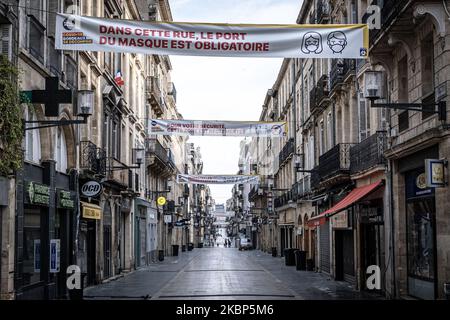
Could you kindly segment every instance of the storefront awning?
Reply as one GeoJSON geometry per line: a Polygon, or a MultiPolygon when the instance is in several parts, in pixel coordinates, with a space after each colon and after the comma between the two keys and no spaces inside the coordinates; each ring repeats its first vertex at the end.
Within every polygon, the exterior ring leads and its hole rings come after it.
{"type": "Polygon", "coordinates": [[[343,210],[344,210],[354,204],[374,191],[379,187],[383,185],[383,180],[376,181],[377,182],[364,186],[353,189],[348,195],[339,202],[329,209],[323,212],[317,216],[311,218],[308,222],[308,227],[316,227],[321,225],[326,222],[326,219],[333,215],[338,213],[343,210]]]}

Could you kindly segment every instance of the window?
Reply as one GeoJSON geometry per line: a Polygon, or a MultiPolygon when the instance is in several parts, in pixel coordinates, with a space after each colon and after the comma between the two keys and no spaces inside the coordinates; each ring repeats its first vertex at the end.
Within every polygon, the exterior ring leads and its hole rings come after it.
{"type": "MultiPolygon", "coordinates": [[[[25,160],[30,162],[39,163],[41,158],[41,149],[40,134],[39,129],[35,129],[31,130],[27,130],[25,137],[25,160]]],[[[32,121],[37,121],[37,117],[31,108],[25,107],[25,120],[32,121]]],[[[36,126],[36,124],[30,123],[25,126],[30,127],[36,126]]]]}
{"type": "Polygon", "coordinates": [[[115,159],[119,159],[119,154],[118,149],[119,149],[118,145],[119,141],[119,126],[116,120],[113,120],[112,123],[112,127],[111,146],[111,154],[115,159]]]}
{"type": "Polygon", "coordinates": [[[404,56],[398,63],[398,80],[397,78],[398,84],[398,102],[402,102],[406,103],[409,102],[408,89],[408,71],[407,60],[407,56],[404,56]]]}
{"type": "Polygon", "coordinates": [[[11,25],[7,24],[1,24],[0,27],[1,29],[0,54],[4,55],[10,60],[12,59],[11,40],[12,36],[11,31],[12,30],[11,25]]]}
{"type": "Polygon", "coordinates": [[[48,41],[49,45],[48,44],[49,56],[48,65],[48,69],[50,69],[50,72],[57,76],[60,76],[61,72],[61,51],[55,49],[55,44],[54,40],[50,38],[48,41]]]}
{"type": "MultiPolygon", "coordinates": [[[[421,73],[422,95],[422,102],[424,105],[424,110],[431,111],[435,110],[435,106],[433,104],[435,103],[434,84],[434,53],[433,34],[432,32],[422,40],[421,45],[421,73]]],[[[431,112],[422,112],[422,119],[425,119],[435,114],[431,112]]]]}
{"type": "Polygon", "coordinates": [[[31,55],[35,58],[42,63],[44,63],[44,28],[38,20],[33,16],[29,17],[29,18],[28,49],[31,55]]]}
{"type": "Polygon", "coordinates": [[[330,150],[333,146],[334,143],[333,138],[333,127],[334,127],[333,123],[333,119],[332,114],[330,111],[327,116],[327,150],[330,150]]]}
{"type": "Polygon", "coordinates": [[[324,128],[324,124],[323,119],[322,121],[320,121],[319,130],[320,140],[319,149],[319,153],[321,156],[324,152],[325,148],[325,137],[324,128]]]}
{"type": "Polygon", "coordinates": [[[421,74],[422,92],[422,96],[425,96],[429,94],[434,92],[434,83],[433,79],[434,67],[434,52],[433,35],[432,33],[426,37],[421,42],[421,74]]]}
{"type": "Polygon", "coordinates": [[[56,162],[56,171],[67,173],[67,147],[64,133],[62,129],[58,127],[57,131],[55,145],[55,156],[54,158],[56,162]]]}
{"type": "Polygon", "coordinates": [[[409,114],[408,110],[406,110],[398,114],[398,122],[399,132],[401,132],[409,128],[409,114]]]}
{"type": "Polygon", "coordinates": [[[40,244],[41,232],[40,223],[41,214],[40,210],[35,208],[26,208],[24,213],[23,232],[23,284],[28,285],[36,283],[40,281],[41,261],[41,242],[40,244]]]}
{"type": "Polygon", "coordinates": [[[370,108],[369,108],[366,100],[362,92],[360,92],[359,95],[359,107],[358,111],[359,115],[359,140],[360,142],[370,136],[370,108]]]}
{"type": "Polygon", "coordinates": [[[65,72],[66,78],[65,76],[65,81],[71,88],[75,88],[77,84],[77,66],[75,62],[70,55],[66,55],[65,58],[66,63],[65,64],[65,72]]]}

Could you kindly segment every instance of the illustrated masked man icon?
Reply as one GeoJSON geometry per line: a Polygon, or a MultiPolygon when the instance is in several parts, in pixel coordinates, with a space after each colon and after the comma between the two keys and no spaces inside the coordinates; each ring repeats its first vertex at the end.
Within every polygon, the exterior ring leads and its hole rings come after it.
{"type": "Polygon", "coordinates": [[[333,52],[334,53],[340,53],[344,50],[347,45],[347,41],[346,37],[344,33],[340,31],[335,31],[331,33],[330,33],[327,38],[327,43],[330,48],[333,52]]]}

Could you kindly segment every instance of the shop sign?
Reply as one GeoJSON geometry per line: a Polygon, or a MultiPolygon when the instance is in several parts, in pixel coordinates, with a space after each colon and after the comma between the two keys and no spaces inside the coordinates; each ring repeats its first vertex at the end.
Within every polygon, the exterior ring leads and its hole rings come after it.
{"type": "Polygon", "coordinates": [[[425,159],[425,169],[426,187],[446,187],[445,174],[445,167],[447,163],[447,160],[431,159],[425,159]]]}
{"type": "Polygon", "coordinates": [[[82,185],[81,190],[82,195],[83,195],[89,198],[91,197],[95,197],[101,193],[102,191],[102,187],[100,183],[96,181],[92,180],[91,180],[82,185]]]}
{"type": "Polygon", "coordinates": [[[376,207],[361,207],[360,210],[359,215],[361,224],[362,223],[383,223],[383,219],[382,210],[376,207]]]}
{"type": "Polygon", "coordinates": [[[172,215],[164,215],[164,223],[171,223],[172,221],[172,215]]]}
{"type": "Polygon", "coordinates": [[[158,205],[162,206],[166,204],[166,198],[162,196],[161,196],[157,198],[157,201],[158,205]]]}
{"type": "Polygon", "coordinates": [[[37,205],[49,206],[50,202],[50,187],[46,185],[34,182],[27,182],[25,183],[26,191],[26,195],[28,196],[27,201],[28,199],[28,204],[37,205]]]}
{"type": "Polygon", "coordinates": [[[93,219],[100,220],[101,218],[101,211],[100,207],[88,204],[83,203],[82,216],[84,218],[89,219],[93,219]]]}
{"type": "Polygon", "coordinates": [[[344,229],[349,228],[348,217],[348,215],[347,210],[341,212],[336,214],[331,217],[332,223],[333,228],[340,229],[344,229]]]}
{"type": "Polygon", "coordinates": [[[71,209],[71,210],[75,209],[75,202],[76,197],[74,193],[70,191],[62,190],[57,190],[57,204],[58,208],[65,209],[71,209]]]}
{"type": "Polygon", "coordinates": [[[412,198],[428,196],[432,196],[434,193],[434,188],[427,187],[427,180],[425,172],[421,171],[414,171],[406,174],[406,195],[407,199],[412,198]]]}
{"type": "Polygon", "coordinates": [[[60,239],[51,239],[50,242],[50,272],[52,273],[56,273],[60,271],[60,239]]]}

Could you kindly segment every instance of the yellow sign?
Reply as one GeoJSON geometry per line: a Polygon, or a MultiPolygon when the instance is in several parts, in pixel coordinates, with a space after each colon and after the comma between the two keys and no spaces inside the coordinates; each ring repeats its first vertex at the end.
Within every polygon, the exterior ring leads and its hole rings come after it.
{"type": "Polygon", "coordinates": [[[166,198],[162,196],[161,196],[159,197],[158,197],[157,201],[158,205],[162,206],[165,205],[166,201],[166,198]]]}
{"type": "Polygon", "coordinates": [[[81,202],[83,206],[82,213],[82,217],[88,219],[93,219],[100,220],[101,218],[101,209],[99,206],[92,204],[84,202],[81,202]]]}

